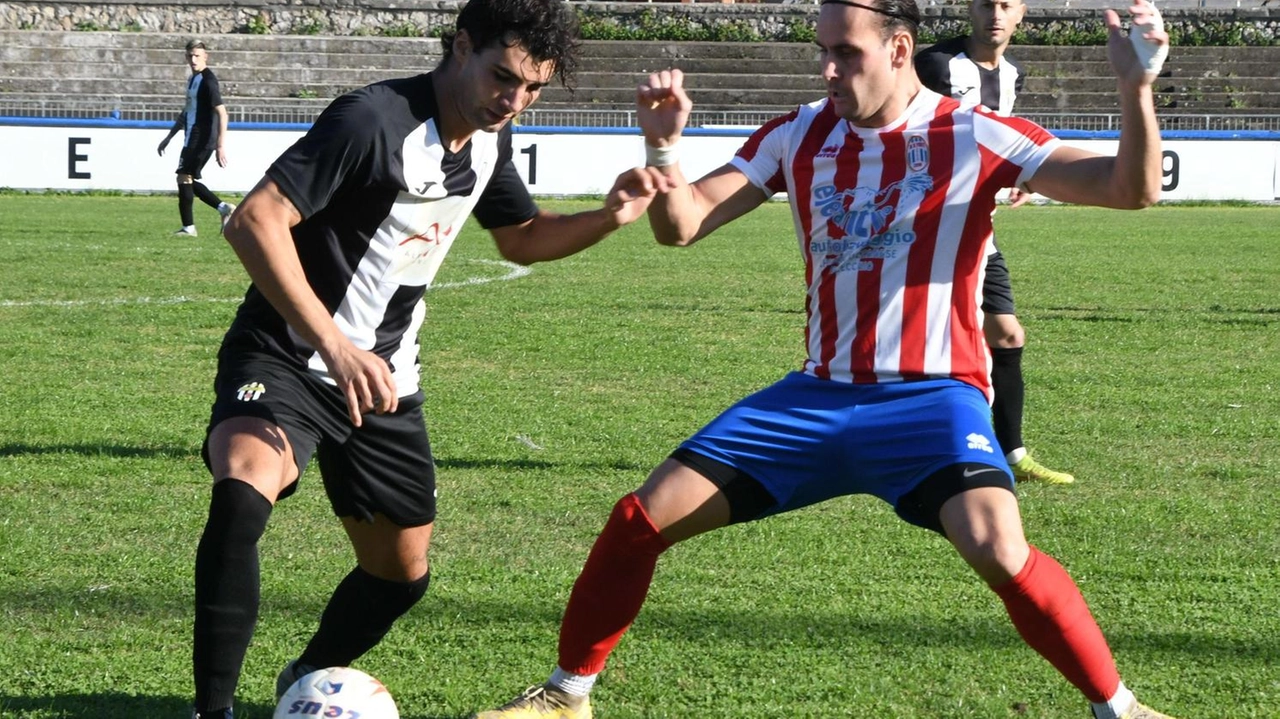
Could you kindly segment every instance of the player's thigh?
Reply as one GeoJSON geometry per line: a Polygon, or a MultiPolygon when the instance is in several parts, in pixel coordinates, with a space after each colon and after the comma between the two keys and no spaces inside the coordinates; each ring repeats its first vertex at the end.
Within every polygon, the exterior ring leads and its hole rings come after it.
{"type": "Polygon", "coordinates": [[[715,484],[728,499],[731,523],[744,522],[795,509],[838,496],[862,491],[856,476],[841,465],[843,432],[855,402],[852,385],[818,379],[795,371],[772,385],[741,399],[689,438],[673,454],[674,458],[692,467],[715,484]]]}
{"type": "Polygon", "coordinates": [[[202,170],[212,156],[212,150],[207,148],[198,149],[185,146],[179,156],[179,162],[176,172],[181,182],[188,183],[202,178],[202,170]],[[184,176],[188,179],[183,180],[184,176]]]}
{"type": "Polygon", "coordinates": [[[984,275],[982,291],[982,310],[988,315],[1016,315],[1016,309],[1010,273],[1002,252],[997,251],[988,255],[984,270],[984,275]]]}
{"type": "Polygon", "coordinates": [[[947,537],[963,558],[988,584],[997,585],[1007,581],[1017,574],[1025,563],[1030,551],[1024,533],[1016,495],[1002,487],[979,487],[964,491],[947,500],[941,507],[939,519],[947,537]]]}
{"type": "Polygon", "coordinates": [[[636,491],[636,495],[652,523],[667,540],[673,543],[725,526],[730,522],[730,505],[721,487],[697,467],[671,456],[653,470],[642,487],[636,491]]]}
{"type": "Polygon", "coordinates": [[[419,392],[400,399],[397,412],[390,414],[365,414],[361,428],[353,429],[343,441],[323,440],[317,449],[317,460],[331,505],[336,515],[373,523],[379,514],[398,527],[416,527],[431,524],[436,516],[436,491],[435,468],[430,444],[422,413],[423,394],[419,392]]]}
{"type": "Polygon", "coordinates": [[[264,419],[250,416],[239,416],[222,420],[210,430],[206,443],[209,470],[216,481],[231,478],[247,483],[274,504],[285,488],[293,484],[299,475],[291,445],[282,428],[264,419]]]}
{"type": "Polygon", "coordinates": [[[214,385],[215,394],[202,455],[214,479],[235,478],[252,485],[273,502],[291,494],[323,431],[324,421],[317,422],[325,413],[334,414],[342,410],[334,400],[327,410],[321,397],[316,396],[316,382],[285,362],[257,352],[240,352],[224,349],[220,354],[214,385]]]}

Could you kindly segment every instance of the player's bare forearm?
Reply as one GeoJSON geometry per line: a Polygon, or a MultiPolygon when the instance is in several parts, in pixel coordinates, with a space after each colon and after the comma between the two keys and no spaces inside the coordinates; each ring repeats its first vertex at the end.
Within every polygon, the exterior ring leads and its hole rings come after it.
{"type": "Polygon", "coordinates": [[[562,215],[541,210],[534,218],[523,224],[492,229],[491,233],[503,259],[523,265],[555,260],[570,256],[596,244],[619,226],[609,211],[603,208],[570,215],[562,215]]]}
{"type": "Polygon", "coordinates": [[[686,181],[678,164],[660,168],[671,184],[669,191],[656,198],[650,206],[648,216],[651,229],[657,243],[668,246],[688,246],[710,232],[699,232],[709,211],[699,202],[692,185],[686,181]]]}
{"type": "Polygon", "coordinates": [[[1112,196],[1118,201],[1116,206],[1126,209],[1138,209],[1152,205],[1159,200],[1162,186],[1162,156],[1160,132],[1155,112],[1153,91],[1150,84],[1136,89],[1120,93],[1122,128],[1116,157],[1111,176],[1112,196]]]}
{"type": "Polygon", "coordinates": [[[218,149],[222,149],[225,137],[227,133],[229,117],[225,105],[217,105],[215,109],[218,119],[218,149]]]}
{"type": "Polygon", "coordinates": [[[743,173],[731,165],[725,165],[692,183],[685,182],[677,164],[663,169],[671,183],[669,191],[656,197],[649,210],[650,225],[659,244],[674,246],[688,246],[760,205],[767,197],[748,181],[743,173]]]}

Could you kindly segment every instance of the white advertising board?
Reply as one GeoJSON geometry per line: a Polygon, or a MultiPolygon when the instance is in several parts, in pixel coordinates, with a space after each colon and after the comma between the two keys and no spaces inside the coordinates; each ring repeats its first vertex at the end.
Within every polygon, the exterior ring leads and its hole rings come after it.
{"type": "MultiPolygon", "coordinates": [[[[171,143],[165,156],[158,156],[156,147],[165,134],[164,129],[102,126],[33,126],[0,124],[0,187],[39,190],[110,190],[144,192],[174,191],[180,137],[171,143]]],[[[1280,164],[1280,142],[1265,140],[1168,140],[1164,142],[1164,200],[1226,200],[1271,201],[1280,198],[1276,167],[1280,164]]],[[[638,135],[529,131],[517,130],[513,140],[516,166],[534,195],[599,195],[608,191],[618,173],[643,161],[642,141],[638,135]]],[[[301,130],[232,129],[227,138],[228,167],[220,168],[211,160],[204,170],[204,182],[216,192],[246,192],[256,184],[272,161],[302,134],[301,130]]],[[[747,131],[728,136],[691,135],[682,140],[682,166],[691,179],[723,164],[744,141],[747,131]]],[[[1105,153],[1114,152],[1115,140],[1070,140],[1069,144],[1105,153]]]]}

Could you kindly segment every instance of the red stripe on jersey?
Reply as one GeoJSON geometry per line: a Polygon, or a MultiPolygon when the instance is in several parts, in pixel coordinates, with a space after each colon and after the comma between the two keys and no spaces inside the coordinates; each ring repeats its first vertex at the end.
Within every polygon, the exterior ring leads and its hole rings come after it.
{"type": "MultiPolygon", "coordinates": [[[[875,371],[879,319],[881,314],[881,293],[885,261],[883,257],[867,257],[860,261],[866,265],[853,272],[857,278],[856,301],[857,310],[852,341],[849,369],[854,383],[875,383],[877,379],[875,371]]],[[[902,181],[907,171],[906,140],[899,126],[878,134],[882,147],[880,161],[881,167],[880,188],[890,187],[902,181]]],[[[883,228],[893,227],[901,197],[900,191],[896,190],[882,199],[891,209],[890,214],[883,219],[883,228]]],[[[857,182],[848,184],[852,188],[857,182]]]]}
{"type": "Polygon", "coordinates": [[[904,292],[904,314],[902,324],[902,345],[900,351],[900,372],[905,380],[924,379],[927,323],[932,270],[942,212],[954,170],[955,148],[953,107],[946,107],[946,103],[940,103],[938,111],[928,128],[927,136],[930,158],[928,171],[933,183],[933,190],[921,201],[913,227],[916,237],[911,247],[906,272],[906,286],[904,292]]]}
{"type": "Polygon", "coordinates": [[[787,114],[773,118],[756,130],[735,154],[748,162],[753,159],[765,137],[778,127],[794,120],[798,115],[798,110],[794,110],[787,114]]]}
{"type": "Polygon", "coordinates": [[[1045,129],[1034,123],[1025,119],[1018,117],[999,115],[982,106],[977,106],[974,114],[980,114],[997,121],[1011,128],[1031,141],[1038,146],[1042,146],[1052,141],[1056,138],[1045,129]]]}
{"type": "MultiPolygon", "coordinates": [[[[813,121],[797,149],[791,168],[795,186],[794,207],[801,208],[798,212],[805,241],[806,275],[806,287],[813,287],[815,266],[813,254],[806,249],[814,239],[811,209],[815,155],[820,151],[832,130],[839,120],[829,102],[813,121]]],[[[813,369],[815,375],[823,379],[830,379],[829,363],[830,359],[826,344],[831,341],[831,353],[834,353],[834,338],[837,333],[835,324],[836,318],[834,299],[834,280],[829,271],[822,271],[821,285],[819,289],[819,310],[822,316],[823,354],[822,362],[813,369]],[[820,299],[825,295],[827,301],[820,299]]],[[[807,292],[805,309],[806,313],[805,346],[810,344],[814,296],[807,292]]]]}
{"type": "Polygon", "coordinates": [[[995,209],[995,193],[1018,178],[1019,168],[996,155],[984,147],[978,146],[981,166],[980,178],[971,201],[960,240],[952,283],[951,322],[952,376],[981,389],[991,398],[987,342],[979,322],[979,276],[986,258],[987,243],[992,233],[991,216],[995,209]],[[992,179],[1004,176],[1004,180],[992,179]]]}
{"type": "Polygon", "coordinates": [[[778,171],[766,182],[766,188],[774,193],[782,192],[786,191],[786,177],[784,172],[780,166],[778,171]]]}

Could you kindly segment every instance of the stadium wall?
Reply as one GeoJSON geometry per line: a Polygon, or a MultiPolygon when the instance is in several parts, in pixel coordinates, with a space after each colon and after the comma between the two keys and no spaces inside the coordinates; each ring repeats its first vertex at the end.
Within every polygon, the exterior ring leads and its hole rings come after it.
{"type": "MultiPolygon", "coordinates": [[[[119,30],[145,32],[175,32],[203,35],[238,33],[349,35],[414,32],[430,34],[443,26],[451,26],[462,0],[194,0],[180,3],[169,0],[97,0],[93,2],[61,2],[53,0],[0,0],[0,29],[65,30],[119,30]]],[[[735,22],[754,30],[762,37],[778,37],[796,22],[816,19],[817,3],[749,2],[574,2],[580,12],[634,26],[642,16],[659,14],[665,20],[684,19],[697,26],[735,22]]],[[[1266,6],[1267,0],[1225,0],[1171,0],[1161,5],[1169,26],[1192,29],[1212,24],[1229,25],[1236,34],[1252,36],[1260,42],[1274,41],[1280,31],[1280,12],[1266,6]]],[[[1045,26],[1062,36],[1096,27],[1104,0],[1063,0],[1051,6],[1033,2],[1022,25],[1029,32],[1045,26]]],[[[938,5],[922,3],[927,25],[940,36],[960,34],[969,27],[964,3],[938,5]]]]}
{"type": "MultiPolygon", "coordinates": [[[[0,118],[0,188],[32,190],[171,192],[180,145],[174,144],[163,158],[155,150],[170,123],[135,121],[0,118]]],[[[1280,133],[1167,133],[1164,143],[1164,200],[1231,200],[1270,202],[1280,199],[1280,133]]],[[[513,139],[517,169],[533,194],[557,196],[601,195],[608,191],[618,173],[643,162],[643,144],[634,128],[578,128],[517,126],[513,139]]],[[[204,171],[206,185],[220,192],[245,193],[257,183],[270,163],[306,131],[304,125],[233,125],[227,139],[228,167],[220,168],[212,160],[204,171]]],[[[753,128],[700,128],[688,130],[682,145],[682,164],[687,175],[694,178],[727,162],[753,128]]],[[[1101,152],[1115,152],[1114,133],[1060,132],[1066,142],[1101,152]]]]}

